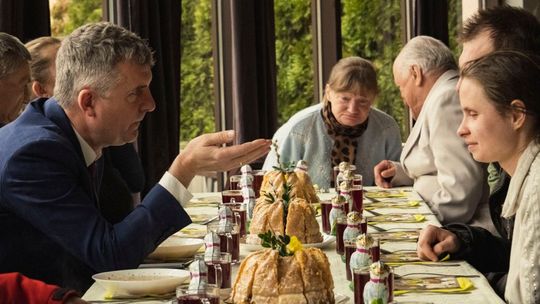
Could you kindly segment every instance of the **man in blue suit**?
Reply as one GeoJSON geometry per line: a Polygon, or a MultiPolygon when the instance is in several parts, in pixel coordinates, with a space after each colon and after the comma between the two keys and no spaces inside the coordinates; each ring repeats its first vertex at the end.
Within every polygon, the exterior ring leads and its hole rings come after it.
{"type": "Polygon", "coordinates": [[[176,158],[161,180],[147,195],[140,205],[120,222],[113,225],[105,220],[100,213],[100,206],[96,195],[100,180],[102,148],[136,141],[139,126],[146,113],[154,110],[155,104],[149,90],[153,60],[151,51],[144,41],[131,32],[109,23],[97,23],[80,27],[64,40],[57,56],[57,74],[54,98],[33,101],[20,117],[0,130],[0,244],[0,272],[21,272],[27,276],[47,282],[84,291],[92,284],[91,275],[98,272],[137,267],[156,246],[169,236],[192,222],[182,206],[192,197],[186,189],[195,174],[208,171],[228,170],[261,157],[269,151],[270,142],[262,139],[231,147],[221,147],[234,139],[234,132],[228,131],[203,135],[191,141],[176,158]]]}

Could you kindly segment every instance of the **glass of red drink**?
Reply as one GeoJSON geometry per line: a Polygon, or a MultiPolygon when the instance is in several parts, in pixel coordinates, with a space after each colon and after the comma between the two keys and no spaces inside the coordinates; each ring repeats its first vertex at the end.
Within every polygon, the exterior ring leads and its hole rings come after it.
{"type": "Polygon", "coordinates": [[[374,243],[370,249],[370,251],[373,263],[378,262],[380,259],[380,243],[379,239],[374,239],[374,243]]]}
{"type": "Polygon", "coordinates": [[[208,284],[204,290],[189,290],[189,288],[184,286],[180,286],[176,288],[176,296],[178,304],[220,304],[219,290],[216,285],[208,284]]]}
{"type": "Polygon", "coordinates": [[[364,304],[363,294],[366,283],[369,282],[370,278],[370,268],[371,267],[367,266],[365,267],[353,269],[353,275],[354,297],[354,303],[357,304],[364,304]]]}
{"type": "Polygon", "coordinates": [[[345,251],[344,250],[344,244],[343,235],[344,231],[347,226],[347,218],[345,217],[338,217],[336,223],[336,252],[340,255],[344,255],[345,251]]]}
{"type": "Polygon", "coordinates": [[[355,242],[350,242],[348,241],[344,243],[345,252],[346,270],[346,277],[348,281],[351,281],[352,279],[352,275],[350,267],[350,259],[353,252],[355,252],[356,248],[356,246],[355,242]]]}
{"type": "Polygon", "coordinates": [[[362,186],[363,184],[363,178],[361,174],[355,174],[353,180],[353,186],[362,186]]]}
{"type": "Polygon", "coordinates": [[[362,219],[359,225],[360,225],[359,230],[360,228],[361,233],[367,233],[367,222],[366,218],[362,218],[362,219]]]}
{"type": "Polygon", "coordinates": [[[240,248],[240,229],[238,224],[234,223],[232,225],[232,232],[224,232],[220,231],[219,226],[219,222],[212,222],[207,225],[207,232],[213,231],[219,236],[220,240],[220,249],[221,253],[227,253],[231,254],[231,259],[232,263],[238,263],[240,260],[239,250],[240,248]]]}
{"type": "Polygon", "coordinates": [[[226,190],[224,191],[222,191],[222,202],[225,203],[229,203],[233,202],[230,200],[234,199],[234,202],[238,203],[239,202],[243,202],[242,190],[226,190]]]}
{"type": "Polygon", "coordinates": [[[339,173],[339,166],[334,166],[332,171],[332,175],[330,181],[330,187],[332,188],[336,188],[335,186],[335,182],[339,173]]]}
{"type": "Polygon", "coordinates": [[[220,259],[216,261],[205,261],[205,263],[208,268],[208,284],[215,284],[221,289],[231,289],[231,255],[228,253],[221,253],[220,259]]]}
{"type": "Polygon", "coordinates": [[[331,200],[323,200],[325,201],[321,201],[321,211],[322,227],[322,231],[327,234],[331,234],[331,229],[329,219],[329,214],[332,208],[332,205],[331,200]]]}
{"type": "Polygon", "coordinates": [[[389,294],[388,299],[388,303],[390,303],[393,301],[394,295],[394,289],[393,291],[394,285],[394,270],[391,266],[390,269],[387,279],[387,286],[389,294]]]}
{"type": "Polygon", "coordinates": [[[229,179],[229,190],[241,190],[240,186],[239,184],[241,179],[241,175],[231,175],[229,179]]]}
{"type": "Polygon", "coordinates": [[[361,185],[359,186],[354,186],[351,190],[351,194],[353,202],[352,207],[352,211],[356,211],[361,213],[363,209],[363,189],[361,185]]]}
{"type": "Polygon", "coordinates": [[[241,203],[225,203],[226,206],[230,207],[234,215],[234,222],[238,224],[239,225],[240,237],[244,237],[246,234],[247,210],[246,212],[245,204],[241,203]]]}
{"type": "Polygon", "coordinates": [[[254,170],[253,169],[252,174],[254,178],[252,186],[255,193],[255,197],[258,198],[260,195],[260,190],[264,177],[266,171],[262,170],[254,170]]]}
{"type": "Polygon", "coordinates": [[[342,209],[345,214],[348,214],[350,211],[349,203],[345,203],[343,204],[342,205],[342,209]]]}

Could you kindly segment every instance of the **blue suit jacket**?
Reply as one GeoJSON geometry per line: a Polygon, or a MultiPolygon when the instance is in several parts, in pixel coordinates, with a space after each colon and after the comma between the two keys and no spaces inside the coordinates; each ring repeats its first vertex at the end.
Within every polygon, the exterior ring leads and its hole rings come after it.
{"type": "Polygon", "coordinates": [[[175,198],[160,185],[156,185],[139,205],[122,221],[113,225],[104,219],[100,212],[80,146],[69,120],[63,110],[54,99],[42,99],[31,103],[18,119],[0,129],[0,272],[16,271],[44,281],[84,291],[92,284],[91,273],[137,267],[156,246],[173,233],[191,223],[190,218],[175,198]]]}

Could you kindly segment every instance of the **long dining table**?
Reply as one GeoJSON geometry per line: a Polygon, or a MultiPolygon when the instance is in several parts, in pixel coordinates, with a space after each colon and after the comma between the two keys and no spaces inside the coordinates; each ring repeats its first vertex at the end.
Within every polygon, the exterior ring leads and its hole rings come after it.
{"type": "MultiPolygon", "coordinates": [[[[456,277],[465,277],[472,281],[473,287],[467,291],[442,293],[420,290],[394,296],[395,303],[476,303],[480,304],[489,303],[505,303],[502,299],[495,293],[484,276],[466,261],[448,261],[443,263],[406,263],[394,265],[394,273],[396,277],[420,277],[425,276],[456,277]]],[[[372,225],[368,225],[368,233],[374,233],[386,231],[413,231],[424,227],[430,224],[440,226],[437,218],[418,194],[409,187],[392,188],[407,197],[398,199],[402,201],[413,202],[407,208],[389,207],[383,203],[394,201],[396,199],[383,197],[371,198],[363,197],[366,204],[376,202],[370,210],[364,210],[363,215],[368,218],[372,216],[384,214],[413,214],[420,216],[418,221],[409,223],[391,222],[382,222],[372,225]]],[[[336,303],[349,303],[354,304],[354,296],[350,282],[346,278],[345,264],[341,256],[336,253],[335,242],[328,242],[321,248],[327,256],[329,261],[334,283],[334,292],[336,299],[336,303]]],[[[200,222],[205,222],[214,218],[217,214],[217,203],[221,201],[221,193],[195,193],[191,203],[186,208],[187,212],[200,222]]],[[[389,241],[381,243],[381,252],[393,252],[414,251],[416,247],[416,241],[389,241]]],[[[99,303],[110,301],[114,304],[116,299],[105,300],[105,290],[95,282],[82,298],[90,302],[99,303]]],[[[129,303],[161,303],[171,301],[170,300],[129,299],[129,303]]],[[[332,190],[328,193],[318,193],[321,201],[330,200],[335,194],[332,190]]],[[[249,254],[252,249],[248,246],[240,245],[240,257],[242,258],[249,254]]],[[[365,187],[365,193],[376,193],[384,190],[374,187],[365,187]]],[[[155,264],[161,267],[179,267],[179,263],[165,263],[155,264]]],[[[234,283],[239,264],[235,264],[232,270],[232,282],[234,283]]],[[[116,303],[126,303],[121,299],[117,299],[116,303]]],[[[140,267],[150,267],[146,263],[140,267]]],[[[318,217],[319,224],[322,219],[318,217]]],[[[200,225],[195,224],[200,230],[200,225]]]]}

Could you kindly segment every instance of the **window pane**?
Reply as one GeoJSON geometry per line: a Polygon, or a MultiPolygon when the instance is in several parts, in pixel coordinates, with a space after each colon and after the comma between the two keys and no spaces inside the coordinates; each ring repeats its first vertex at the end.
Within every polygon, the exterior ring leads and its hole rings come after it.
{"type": "Polygon", "coordinates": [[[460,30],[462,23],[462,0],[448,0],[448,20],[449,42],[449,46],[453,53],[457,61],[461,52],[462,46],[457,42],[459,35],[460,30]]]}
{"type": "Polygon", "coordinates": [[[201,134],[215,131],[213,83],[213,66],[211,32],[211,0],[191,0],[182,2],[181,31],[181,63],[180,98],[180,138],[183,143],[201,134]]]}
{"type": "Polygon", "coordinates": [[[275,18],[276,50],[277,82],[278,126],[287,121],[294,113],[312,104],[314,99],[312,48],[310,0],[274,0],[275,18]]]}
{"type": "Polygon", "coordinates": [[[375,103],[375,107],[393,116],[401,127],[403,138],[406,138],[405,127],[408,123],[404,114],[404,106],[398,90],[393,81],[392,67],[393,61],[401,49],[400,0],[383,0],[379,1],[365,0],[342,0],[342,47],[343,57],[352,56],[360,56],[373,62],[377,70],[380,93],[375,103]]]}
{"type": "Polygon", "coordinates": [[[88,23],[97,22],[102,20],[102,0],[79,0],[75,1],[69,0],[50,0],[51,16],[51,35],[54,37],[61,37],[69,35],[72,31],[81,26],[88,23]]]}

